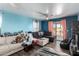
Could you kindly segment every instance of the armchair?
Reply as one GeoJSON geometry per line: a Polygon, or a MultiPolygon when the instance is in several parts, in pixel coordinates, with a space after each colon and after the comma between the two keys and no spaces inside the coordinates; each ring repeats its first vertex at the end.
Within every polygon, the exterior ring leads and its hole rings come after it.
{"type": "Polygon", "coordinates": [[[69,46],[71,42],[72,39],[66,39],[62,41],[61,40],[60,46],[61,48],[69,50],[69,46]]]}

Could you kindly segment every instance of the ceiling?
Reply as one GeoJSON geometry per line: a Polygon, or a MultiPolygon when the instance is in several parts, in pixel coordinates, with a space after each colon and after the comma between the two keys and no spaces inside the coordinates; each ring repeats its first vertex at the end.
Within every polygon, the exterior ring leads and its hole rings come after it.
{"type": "Polygon", "coordinates": [[[51,15],[52,13],[53,16],[49,18],[58,18],[71,15],[78,14],[79,12],[79,4],[77,3],[0,3],[0,10],[5,11],[6,11],[18,14],[25,16],[35,17],[33,18],[37,19],[42,20],[47,18],[42,15],[37,12],[47,13],[48,10],[48,14],[51,15]]]}

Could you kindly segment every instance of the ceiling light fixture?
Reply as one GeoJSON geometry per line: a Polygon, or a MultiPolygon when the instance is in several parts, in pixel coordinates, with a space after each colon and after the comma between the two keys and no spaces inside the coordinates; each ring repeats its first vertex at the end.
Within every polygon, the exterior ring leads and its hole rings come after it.
{"type": "Polygon", "coordinates": [[[62,8],[58,7],[56,13],[58,15],[60,15],[62,12],[62,8]]]}
{"type": "Polygon", "coordinates": [[[60,3],[58,6],[57,4],[56,11],[56,15],[60,15],[62,13],[63,7],[60,3]]]}
{"type": "Polygon", "coordinates": [[[47,8],[46,12],[48,15],[49,12],[47,8]]]}

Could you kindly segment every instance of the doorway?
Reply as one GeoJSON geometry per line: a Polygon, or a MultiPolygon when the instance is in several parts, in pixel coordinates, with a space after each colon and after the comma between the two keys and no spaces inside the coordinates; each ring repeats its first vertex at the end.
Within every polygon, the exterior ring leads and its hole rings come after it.
{"type": "Polygon", "coordinates": [[[64,19],[60,21],[54,21],[56,22],[53,21],[49,21],[48,24],[49,29],[48,27],[50,33],[51,31],[53,36],[54,35],[57,36],[57,40],[63,41],[62,40],[67,38],[67,34],[66,23],[66,19],[64,19]]]}
{"type": "Polygon", "coordinates": [[[56,34],[57,40],[62,41],[63,39],[63,27],[60,21],[58,22],[53,22],[53,31],[55,36],[56,34]]]}

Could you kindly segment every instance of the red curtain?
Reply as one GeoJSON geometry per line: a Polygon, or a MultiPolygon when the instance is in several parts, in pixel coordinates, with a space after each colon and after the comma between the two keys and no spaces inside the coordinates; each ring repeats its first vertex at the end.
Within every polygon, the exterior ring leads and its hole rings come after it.
{"type": "Polygon", "coordinates": [[[48,28],[49,32],[52,32],[53,30],[53,23],[54,22],[50,21],[48,23],[48,28]]]}
{"type": "Polygon", "coordinates": [[[66,39],[67,35],[66,23],[66,20],[64,18],[61,22],[61,23],[63,27],[63,38],[66,39]]]}
{"type": "MultiPolygon", "coordinates": [[[[67,35],[66,23],[66,20],[64,18],[63,20],[59,22],[62,26],[63,28],[63,39],[66,39],[67,35]]],[[[49,32],[52,32],[53,34],[53,21],[49,21],[48,24],[48,28],[49,32]]]]}

